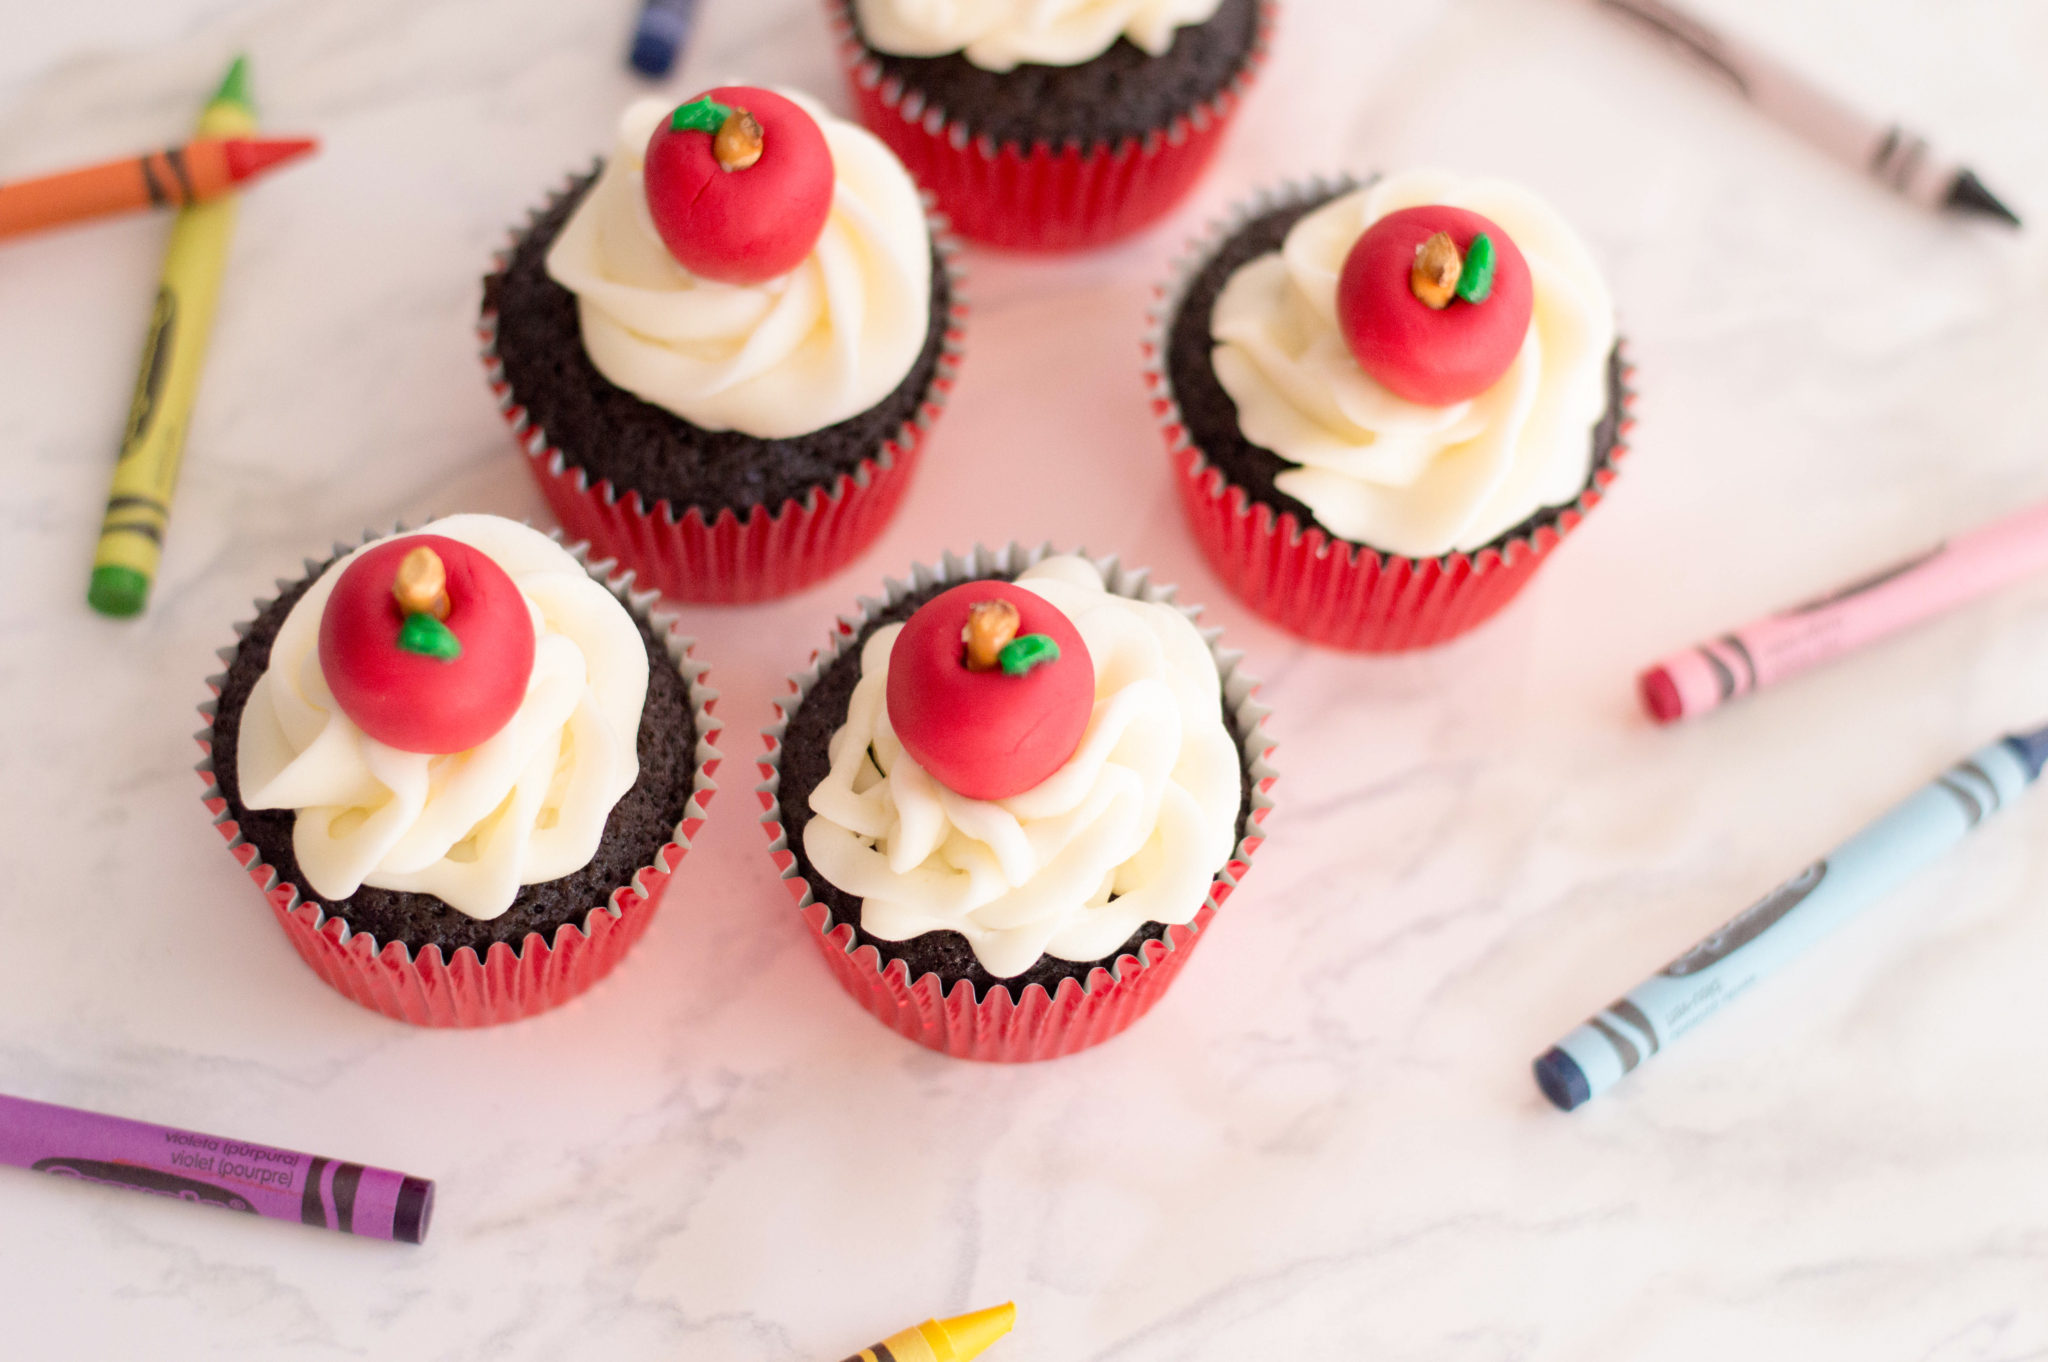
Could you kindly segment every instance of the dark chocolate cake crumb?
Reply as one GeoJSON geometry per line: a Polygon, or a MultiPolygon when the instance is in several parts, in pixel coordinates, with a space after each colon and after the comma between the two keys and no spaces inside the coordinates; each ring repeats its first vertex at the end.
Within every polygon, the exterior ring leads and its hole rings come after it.
{"type": "MultiPolygon", "coordinates": [[[[948,992],[962,978],[970,981],[977,1001],[985,999],[992,988],[1005,985],[1016,999],[1033,983],[1055,995],[1063,979],[1085,983],[1092,970],[1111,969],[1120,956],[1138,956],[1145,942],[1164,939],[1168,928],[1158,923],[1143,924],[1111,954],[1091,962],[1069,962],[1046,954],[1024,973],[1002,980],[981,966],[966,936],[955,931],[936,931],[898,942],[875,937],[861,926],[861,900],[835,887],[818,872],[803,848],[803,829],[812,816],[807,798],[830,770],[829,739],[845,720],[851,696],[860,676],[860,648],[876,629],[908,618],[921,605],[956,583],[948,582],[915,592],[875,616],[815,682],[789,720],[781,748],[779,806],[796,869],[831,914],[828,932],[843,922],[853,926],[856,949],[871,945],[878,950],[885,969],[893,958],[905,961],[911,982],[935,972],[948,992]]],[[[1222,707],[1224,722],[1241,759],[1241,797],[1235,837],[1241,842],[1249,823],[1253,785],[1249,761],[1242,752],[1244,735],[1226,699],[1222,707]]]]}
{"type": "Polygon", "coordinates": [[[580,922],[667,845],[683,818],[696,775],[696,730],[687,687],[659,637],[643,622],[639,627],[649,658],[649,684],[637,740],[640,778],[610,813],[596,857],[582,869],[556,880],[522,886],[508,911],[488,922],[471,918],[432,895],[363,887],[346,899],[328,900],[314,892],[301,873],[293,848],[294,810],[249,810],[241,803],[237,765],[240,720],[252,687],[268,666],[272,645],[290,610],[333,559],[261,611],[229,667],[211,737],[216,782],[243,837],[256,847],[264,863],[357,932],[370,932],[379,944],[400,940],[416,953],[430,943],[440,946],[444,957],[466,945],[482,956],[493,942],[508,942],[516,951],[529,932],[551,939],[557,926],[580,922]]]}
{"type": "MultiPolygon", "coordinates": [[[[1308,506],[1277,489],[1276,476],[1298,465],[1248,440],[1240,429],[1237,406],[1215,376],[1210,320],[1216,299],[1235,271],[1255,258],[1279,250],[1287,233],[1300,218],[1353,187],[1348,185],[1329,194],[1281,207],[1255,218],[1223,242],[1193,277],[1168,327],[1166,369],[1190,441],[1232,486],[1242,489],[1252,502],[1270,507],[1276,516],[1291,514],[1303,528],[1317,523],[1308,506]]],[[[1591,431],[1592,456],[1585,486],[1592,487],[1602,471],[1612,467],[1623,417],[1625,367],[1618,342],[1608,361],[1608,409],[1591,431]]],[[[1556,522],[1565,506],[1544,507],[1473,553],[1531,535],[1544,526],[1556,522]]]]}
{"type": "Polygon", "coordinates": [[[875,406],[835,424],[800,436],[765,440],[739,431],[706,431],[609,383],[591,362],[582,342],[577,298],[545,272],[545,256],[570,215],[595,181],[596,171],[577,179],[517,242],[503,270],[484,279],[483,307],[497,314],[497,351],[515,399],[572,467],[583,469],[593,484],[608,480],[621,494],[638,492],[649,507],[665,499],[678,517],[689,507],[700,508],[709,522],[728,508],[743,518],[757,504],[773,512],[853,473],[900,433],[928,399],[942,360],[953,301],[948,275],[934,247],[929,329],[924,346],[903,381],[875,406]]]}
{"type": "Polygon", "coordinates": [[[1121,36],[1099,57],[1071,67],[1024,63],[1009,71],[985,71],[957,52],[935,57],[910,57],[881,52],[866,45],[852,1],[841,0],[856,37],[879,64],[884,78],[895,78],[976,136],[1019,147],[1111,144],[1165,130],[1174,119],[1212,101],[1246,68],[1259,36],[1261,0],[1223,0],[1215,14],[1205,22],[1180,28],[1167,52],[1156,57],[1121,36]]]}

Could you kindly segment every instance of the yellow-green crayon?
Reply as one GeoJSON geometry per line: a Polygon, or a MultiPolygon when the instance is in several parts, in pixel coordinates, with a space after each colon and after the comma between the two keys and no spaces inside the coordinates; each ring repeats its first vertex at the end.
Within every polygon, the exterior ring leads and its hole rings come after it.
{"type": "MultiPolygon", "coordinates": [[[[174,222],[87,591],[89,605],[107,616],[134,616],[144,608],[160,559],[190,411],[196,397],[208,337],[235,222],[237,196],[231,195],[180,210],[174,222]]],[[[197,122],[201,137],[248,137],[258,129],[248,93],[245,58],[237,57],[197,122]]]]}
{"type": "Polygon", "coordinates": [[[1009,1303],[945,1320],[933,1319],[903,1331],[852,1356],[845,1362],[970,1362],[1013,1328],[1015,1317],[1014,1303],[1009,1303]]]}

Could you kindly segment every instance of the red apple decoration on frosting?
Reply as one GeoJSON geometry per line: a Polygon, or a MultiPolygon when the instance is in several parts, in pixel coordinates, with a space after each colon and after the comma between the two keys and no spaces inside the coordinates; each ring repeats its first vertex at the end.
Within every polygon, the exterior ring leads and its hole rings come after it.
{"type": "Polygon", "coordinates": [[[891,724],[908,754],[941,783],[965,797],[995,801],[1031,789],[1060,768],[1078,747],[1092,712],[1095,680],[1091,657],[1072,623],[1043,597],[1007,582],[986,580],[956,586],[925,604],[908,620],[891,649],[886,698],[891,724]]]}
{"type": "Polygon", "coordinates": [[[690,272],[704,278],[734,284],[760,283],[791,271],[810,253],[825,225],[833,196],[834,166],[824,136],[813,117],[789,99],[761,88],[732,86],[715,88],[678,107],[659,123],[648,144],[644,162],[645,193],[653,223],[669,251],[690,272]]]}
{"type": "Polygon", "coordinates": [[[1445,406],[1479,395],[1506,373],[1524,343],[1533,311],[1533,288],[1526,260],[1504,230],[1477,213],[1445,205],[1427,205],[1391,212],[1370,225],[1349,252],[1337,288],[1337,317],[1347,344],[1360,366],[1396,395],[1422,405],[1445,406]]]}
{"type": "Polygon", "coordinates": [[[464,542],[422,533],[391,540],[360,552],[334,584],[320,622],[319,655],[324,677],[340,708],[371,738],[404,751],[437,755],[467,750],[494,736],[511,718],[524,698],[533,667],[536,637],[526,601],[505,571],[489,556],[464,542]]]}

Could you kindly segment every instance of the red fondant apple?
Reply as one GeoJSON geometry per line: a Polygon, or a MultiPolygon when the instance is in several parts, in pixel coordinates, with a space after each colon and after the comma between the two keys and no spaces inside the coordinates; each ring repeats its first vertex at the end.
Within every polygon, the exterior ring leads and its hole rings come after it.
{"type": "Polygon", "coordinates": [[[523,699],[533,667],[535,639],[529,608],[515,584],[495,561],[467,543],[423,533],[390,540],[360,553],[336,581],[320,621],[319,654],[324,677],[339,706],[369,737],[404,751],[435,754],[463,751],[492,737],[509,721],[523,699]],[[420,548],[430,549],[445,574],[442,623],[459,647],[453,656],[438,656],[400,646],[411,616],[430,620],[433,615],[404,608],[394,590],[407,556],[420,548]]]}
{"type": "Polygon", "coordinates": [[[686,269],[704,278],[736,284],[758,283],[791,271],[810,253],[824,227],[833,198],[834,168],[829,149],[815,120],[797,104],[770,91],[749,87],[718,87],[681,106],[658,124],[645,152],[644,184],[652,221],[669,250],[686,269]]]}
{"type": "Polygon", "coordinates": [[[936,779],[957,793],[975,799],[1000,799],[1029,790],[1057,770],[1073,754],[1086,728],[1094,702],[1094,670],[1087,648],[1070,621],[1044,598],[1011,583],[991,580],[960,584],[923,605],[907,622],[892,647],[886,697],[891,724],[907,752],[936,779]],[[973,606],[987,601],[1007,601],[1017,612],[1016,636],[1044,635],[1057,645],[1059,656],[1014,676],[999,666],[980,671],[969,669],[964,635],[973,606]]]}
{"type": "Polygon", "coordinates": [[[1533,310],[1533,288],[1526,260],[1504,231],[1482,215],[1442,204],[1398,210],[1375,221],[1351,248],[1337,286],[1337,310],[1341,330],[1357,362],[1386,388],[1409,401],[1432,406],[1450,405],[1481,394],[1507,371],[1524,343],[1533,310]],[[1463,257],[1481,232],[1491,240],[1494,256],[1491,292],[1479,303],[1457,296],[1439,310],[1419,298],[1411,282],[1418,252],[1437,232],[1446,232],[1463,257]]]}

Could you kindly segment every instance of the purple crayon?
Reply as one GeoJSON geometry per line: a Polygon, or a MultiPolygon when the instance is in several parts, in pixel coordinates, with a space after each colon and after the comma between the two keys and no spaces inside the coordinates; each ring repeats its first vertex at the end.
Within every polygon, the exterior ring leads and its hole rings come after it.
{"type": "Polygon", "coordinates": [[[1726,701],[1777,682],[2009,584],[2048,569],[2048,503],[2023,510],[1831,594],[1753,622],[1734,631],[1665,658],[1642,673],[1638,685],[1643,704],[1654,719],[1666,723],[1705,712],[1726,701]]]}
{"type": "Polygon", "coordinates": [[[434,1200],[433,1182],[392,1171],[209,1135],[0,1095],[0,1163],[363,1236],[419,1244],[426,1238],[434,1200]]]}

